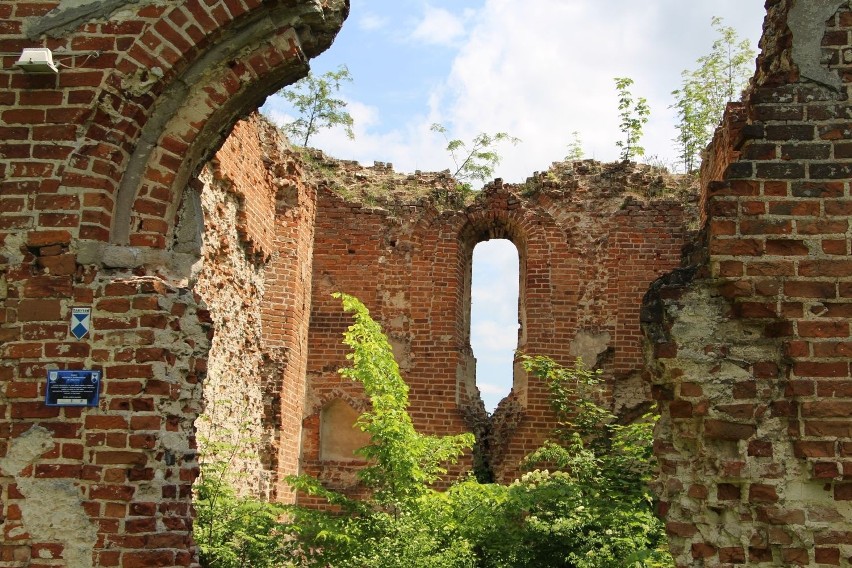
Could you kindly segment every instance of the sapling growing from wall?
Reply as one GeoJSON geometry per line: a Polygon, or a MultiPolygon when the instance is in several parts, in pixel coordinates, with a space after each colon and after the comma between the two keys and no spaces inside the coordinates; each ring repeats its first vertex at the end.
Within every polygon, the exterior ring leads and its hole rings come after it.
{"type": "Polygon", "coordinates": [[[643,156],[645,152],[644,148],[639,144],[643,133],[643,127],[649,121],[650,109],[645,98],[641,97],[635,99],[629,88],[634,84],[633,79],[626,77],[614,78],[618,97],[618,106],[620,122],[619,127],[624,138],[615,143],[621,149],[620,160],[629,160],[637,156],[643,156]]]}
{"type": "Polygon", "coordinates": [[[347,102],[334,96],[340,91],[342,83],[352,81],[351,75],[346,65],[340,65],[336,71],[329,71],[319,76],[310,73],[293,85],[282,90],[278,93],[287,100],[299,114],[298,118],[284,125],[283,128],[287,134],[299,140],[303,147],[307,147],[312,136],[322,129],[342,126],[348,138],[354,139],[354,120],[346,109],[347,102]]]}
{"type": "MultiPolygon", "coordinates": [[[[193,536],[198,546],[199,560],[202,568],[278,568],[288,560],[290,555],[285,543],[285,535],[280,529],[280,519],[285,511],[284,506],[261,498],[239,494],[234,488],[238,484],[233,467],[235,462],[241,458],[249,458],[252,446],[247,422],[239,427],[237,432],[218,432],[218,440],[203,438],[199,440],[200,473],[194,487],[194,504],[196,516],[193,526],[193,536]]],[[[202,415],[201,420],[210,418],[202,415]]]]}
{"type": "Polygon", "coordinates": [[[582,145],[582,140],[578,131],[572,131],[572,138],[568,145],[568,152],[565,158],[566,161],[578,161],[583,159],[585,155],[585,152],[582,145]]]}
{"type": "Polygon", "coordinates": [[[698,68],[683,71],[681,87],[672,92],[676,102],[671,106],[677,111],[679,121],[677,125],[678,134],[675,140],[681,160],[687,173],[693,173],[700,163],[700,154],[709,143],[728,103],[738,99],[753,72],[753,62],[755,54],[748,40],[740,40],[734,28],[722,25],[722,18],[713,17],[711,24],[718,35],[709,53],[697,59],[698,68]]]}
{"type": "Polygon", "coordinates": [[[450,139],[447,129],[441,124],[436,123],[431,126],[431,130],[441,134],[447,142],[446,150],[449,154],[455,168],[451,175],[470,190],[470,184],[474,181],[487,182],[493,175],[496,167],[502,159],[496,148],[498,144],[506,142],[517,145],[521,140],[512,136],[505,132],[487,133],[483,132],[478,134],[469,143],[459,139],[450,139]]]}

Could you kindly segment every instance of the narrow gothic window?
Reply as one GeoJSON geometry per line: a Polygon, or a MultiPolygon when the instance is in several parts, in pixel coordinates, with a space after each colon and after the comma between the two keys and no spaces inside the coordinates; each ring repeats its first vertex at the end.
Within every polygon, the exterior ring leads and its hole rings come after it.
{"type": "Polygon", "coordinates": [[[476,244],[473,252],[472,267],[470,329],[470,342],[476,361],[476,383],[488,412],[493,412],[500,400],[508,395],[513,385],[513,361],[518,342],[519,314],[519,255],[516,246],[508,239],[493,239],[476,244]]]}

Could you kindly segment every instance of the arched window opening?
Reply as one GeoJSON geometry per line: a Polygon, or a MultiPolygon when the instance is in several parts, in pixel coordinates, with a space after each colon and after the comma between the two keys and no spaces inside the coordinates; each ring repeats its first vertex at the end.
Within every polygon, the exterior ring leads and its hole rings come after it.
{"type": "Polygon", "coordinates": [[[519,253],[515,245],[507,239],[493,239],[478,243],[474,248],[472,260],[470,332],[470,344],[476,359],[476,383],[487,411],[492,414],[499,402],[509,394],[513,386],[513,362],[519,339],[519,253]]]}
{"type": "Polygon", "coordinates": [[[367,445],[370,441],[370,436],[355,425],[359,412],[342,399],[335,399],[330,402],[322,409],[320,417],[320,459],[332,461],[349,461],[360,458],[353,453],[358,449],[367,445]]]}

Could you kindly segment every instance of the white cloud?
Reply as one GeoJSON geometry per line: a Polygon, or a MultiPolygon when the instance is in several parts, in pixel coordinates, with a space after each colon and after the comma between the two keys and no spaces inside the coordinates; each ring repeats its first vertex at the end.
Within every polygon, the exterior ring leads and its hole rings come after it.
{"type": "MultiPolygon", "coordinates": [[[[484,0],[484,6],[475,12],[429,7],[419,16],[409,16],[402,8],[420,3],[398,3],[391,18],[366,11],[354,28],[366,32],[354,45],[386,41],[367,58],[370,69],[380,69],[357,99],[349,97],[349,109],[355,120],[355,141],[348,140],[341,129],[323,130],[310,142],[333,156],[371,164],[375,160],[393,163],[396,171],[441,170],[450,166],[441,136],[428,130],[434,121],[446,125],[452,137],[468,140],[480,132],[506,131],[522,139],[520,145],[499,147],[504,159],[494,174],[515,183],[565,156],[572,131],[579,131],[587,156],[609,161],[617,158],[618,122],[614,76],[629,76],[635,80],[633,94],[646,97],[653,111],[642,142],[650,155],[673,156],[674,117],[669,108],[672,90],[678,87],[681,69],[693,67],[696,58],[708,52],[714,38],[709,19],[717,14],[756,45],[765,11],[762,0],[717,0],[709,2],[610,0],[602,3],[585,0],[484,0]],[[418,66],[417,81],[401,81],[397,72],[412,61],[430,61],[441,53],[454,54],[448,75],[424,75],[418,66]],[[385,95],[401,88],[410,107],[392,114],[375,105],[369,89],[385,95]],[[404,116],[399,122],[389,123],[387,116],[404,116]],[[452,51],[436,50],[434,46],[452,46],[452,51]]],[[[494,407],[487,395],[493,384],[511,382],[511,352],[517,341],[517,295],[516,254],[511,247],[489,254],[493,263],[482,281],[474,279],[474,309],[486,307],[482,316],[473,314],[473,338],[482,333],[482,343],[474,346],[487,405],[494,407]],[[508,350],[508,360],[493,357],[493,349],[508,350]],[[500,314],[503,323],[483,319],[500,314]]],[[[271,97],[264,111],[279,120],[291,120],[277,97],[271,97]]]]}
{"type": "MultiPolygon", "coordinates": [[[[652,119],[645,128],[643,143],[650,155],[674,156],[670,91],[678,86],[680,71],[709,49],[713,38],[709,23],[711,15],[745,12],[758,21],[763,10],[761,1],[722,0],[711,6],[668,0],[639,3],[629,0],[594,3],[576,0],[528,0],[522,3],[511,0],[486,0],[464,45],[460,46],[448,81],[436,89],[435,104],[457,137],[468,138],[481,131],[507,131],[524,141],[516,148],[503,148],[504,161],[495,174],[511,181],[520,181],[566,155],[570,132],[579,130],[587,156],[612,161],[618,154],[615,143],[620,137],[613,77],[628,76],[635,78],[634,95],[646,97],[652,109],[652,119]],[[691,36],[682,29],[687,26],[694,28],[691,36]]],[[[751,35],[756,36],[760,26],[756,26],[751,35]]]]}
{"type": "MultiPolygon", "coordinates": [[[[504,158],[494,174],[515,183],[565,157],[572,131],[579,131],[586,156],[611,161],[619,156],[615,142],[620,138],[613,76],[629,76],[635,79],[633,94],[646,97],[653,111],[642,141],[649,155],[675,156],[671,91],[677,87],[682,69],[693,66],[695,59],[708,51],[714,39],[709,18],[718,14],[756,44],[764,11],[762,0],[718,0],[710,4],[667,0],[591,2],[584,0],[485,0],[481,10],[450,10],[427,5],[418,18],[407,17],[404,12],[394,12],[394,21],[403,22],[396,32],[409,39],[408,47],[414,49],[413,38],[423,42],[423,57],[435,57],[428,45],[456,45],[449,75],[431,78],[433,86],[409,97],[413,104],[407,117],[392,125],[362,92],[362,108],[354,100],[350,110],[356,119],[356,140],[348,141],[341,131],[322,131],[312,142],[336,156],[370,164],[374,160],[392,162],[398,171],[441,170],[450,166],[442,137],[429,131],[430,123],[442,122],[453,137],[468,140],[479,132],[507,131],[523,140],[518,146],[504,145],[498,149],[504,158]]],[[[391,19],[374,10],[366,12],[355,25],[362,30],[390,28],[391,19]]],[[[404,65],[388,46],[387,60],[376,61],[392,79],[396,65],[404,65]]],[[[373,88],[387,92],[401,87],[392,80],[373,88]]],[[[366,34],[363,39],[378,40],[380,36],[366,34]]]]}
{"type": "MultiPolygon", "coordinates": [[[[417,169],[434,169],[442,158],[442,150],[432,141],[428,121],[423,120],[385,129],[379,108],[357,101],[347,99],[347,108],[354,121],[354,140],[348,138],[343,128],[324,129],[316,133],[309,142],[310,146],[320,148],[329,155],[340,159],[355,160],[370,166],[375,161],[391,162],[398,171],[413,171],[417,169]]],[[[270,97],[263,109],[263,113],[279,125],[294,120],[293,115],[289,113],[285,102],[279,97],[270,97]]]]}
{"type": "Polygon", "coordinates": [[[513,351],[517,346],[517,323],[512,326],[503,326],[495,321],[486,321],[473,322],[471,330],[471,341],[474,352],[478,358],[484,356],[484,352],[488,351],[492,352],[500,350],[505,351],[513,351]]]}
{"type": "Polygon", "coordinates": [[[477,387],[479,388],[481,394],[486,395],[495,395],[506,396],[511,386],[501,384],[485,383],[477,383],[477,387]]]}
{"type": "Polygon", "coordinates": [[[358,21],[358,25],[361,30],[371,32],[385,28],[389,22],[388,18],[372,13],[363,14],[358,21]]]}
{"type": "Polygon", "coordinates": [[[465,24],[464,19],[442,8],[427,6],[423,16],[410,35],[412,39],[421,41],[427,44],[446,46],[455,46],[465,34],[465,24]]]}

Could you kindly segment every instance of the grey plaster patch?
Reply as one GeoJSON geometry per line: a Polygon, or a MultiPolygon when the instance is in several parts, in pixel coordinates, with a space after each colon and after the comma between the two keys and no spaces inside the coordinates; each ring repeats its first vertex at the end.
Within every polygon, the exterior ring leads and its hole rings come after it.
{"type": "Polygon", "coordinates": [[[801,76],[839,91],[842,85],[839,75],[834,71],[827,69],[822,63],[822,49],[821,45],[825,30],[825,21],[839,10],[849,0],[796,0],[789,14],[787,22],[793,36],[792,59],[799,69],[801,76]]]}
{"type": "Polygon", "coordinates": [[[632,409],[650,400],[650,394],[645,381],[640,373],[633,373],[626,378],[622,380],[615,381],[613,388],[614,409],[616,414],[620,414],[624,411],[632,409]]]}
{"type": "Polygon", "coordinates": [[[587,367],[594,367],[600,354],[606,351],[611,340],[611,336],[608,332],[598,333],[593,333],[586,331],[578,331],[574,339],[571,343],[569,353],[574,357],[580,357],[587,367]]]}
{"type": "Polygon", "coordinates": [[[38,457],[53,447],[54,443],[51,433],[46,429],[40,426],[34,426],[10,442],[6,456],[0,460],[0,467],[7,475],[16,476],[28,466],[35,462],[38,457]]]}
{"type": "Polygon", "coordinates": [[[183,200],[175,236],[175,243],[173,248],[174,252],[189,254],[200,258],[204,229],[204,217],[199,193],[191,188],[185,188],[183,195],[183,200]]]}
{"type": "Polygon", "coordinates": [[[6,257],[4,264],[8,266],[14,266],[22,263],[24,259],[23,250],[25,250],[26,240],[26,231],[15,232],[7,235],[0,245],[0,256],[6,257]]]}
{"type": "Polygon", "coordinates": [[[26,498],[20,501],[20,505],[24,527],[33,540],[45,542],[61,542],[64,548],[63,557],[67,566],[84,567],[93,566],[93,550],[97,540],[97,529],[90,521],[83,507],[83,501],[80,489],[70,480],[45,479],[19,476],[22,471],[37,461],[39,457],[55,445],[51,432],[40,426],[34,426],[20,436],[10,441],[7,455],[0,460],[0,467],[5,473],[14,477],[18,489],[26,498]]]}
{"type": "Polygon", "coordinates": [[[34,540],[61,542],[63,546],[63,556],[67,566],[82,567],[93,566],[93,552],[97,539],[97,529],[90,521],[84,509],[80,491],[70,480],[50,480],[30,478],[19,478],[17,482],[18,489],[27,498],[20,503],[24,525],[34,540]]]}
{"type": "Polygon", "coordinates": [[[107,269],[128,270],[144,266],[156,272],[177,286],[183,287],[196,278],[199,267],[200,258],[197,253],[183,253],[112,244],[106,244],[102,242],[81,240],[77,242],[76,250],[78,263],[82,265],[89,265],[102,266],[107,269]]]}
{"type": "Polygon", "coordinates": [[[101,262],[105,267],[112,268],[134,268],[143,265],[144,261],[143,251],[137,247],[125,246],[111,246],[103,247],[101,262]]]}

